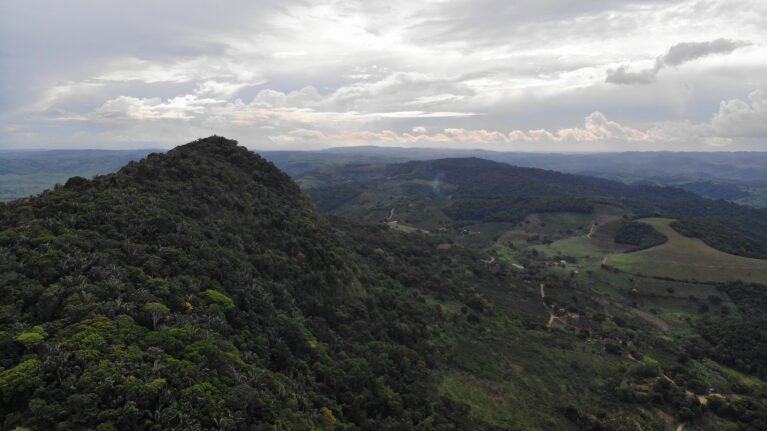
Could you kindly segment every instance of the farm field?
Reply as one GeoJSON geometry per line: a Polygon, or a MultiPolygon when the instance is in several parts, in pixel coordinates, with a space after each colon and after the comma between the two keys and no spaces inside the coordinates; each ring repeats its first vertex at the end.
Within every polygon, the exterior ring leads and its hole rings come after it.
{"type": "Polygon", "coordinates": [[[654,277],[665,277],[681,280],[701,282],[726,282],[739,280],[744,282],[767,283],[767,260],[749,258],[732,255],[717,250],[707,245],[699,239],[683,237],[669,226],[673,219],[661,218],[648,218],[639,221],[650,225],[669,238],[665,244],[632,253],[613,255],[609,257],[609,265],[623,271],[654,277]]]}
{"type": "Polygon", "coordinates": [[[572,237],[556,241],[548,245],[536,246],[535,249],[544,256],[552,257],[557,256],[569,256],[579,259],[593,259],[601,261],[605,255],[611,255],[615,253],[620,253],[628,249],[629,246],[588,238],[584,235],[580,236],[572,237]]]}
{"type": "Polygon", "coordinates": [[[552,213],[534,213],[529,215],[519,224],[506,232],[501,236],[500,241],[505,242],[514,242],[525,241],[544,238],[557,239],[578,234],[586,234],[589,230],[591,224],[595,217],[593,214],[565,212],[554,212],[552,213]]]}

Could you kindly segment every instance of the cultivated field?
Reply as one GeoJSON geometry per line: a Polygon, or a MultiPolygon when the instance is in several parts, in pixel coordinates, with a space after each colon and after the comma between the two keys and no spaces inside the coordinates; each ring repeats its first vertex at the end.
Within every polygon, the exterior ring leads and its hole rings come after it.
{"type": "Polygon", "coordinates": [[[684,237],[669,227],[673,219],[659,218],[649,218],[638,221],[651,225],[667,237],[668,241],[664,244],[637,252],[609,256],[608,265],[627,272],[654,277],[665,277],[681,280],[704,282],[723,282],[740,280],[746,282],[767,283],[767,260],[747,258],[724,253],[709,246],[698,239],[684,237]]]}

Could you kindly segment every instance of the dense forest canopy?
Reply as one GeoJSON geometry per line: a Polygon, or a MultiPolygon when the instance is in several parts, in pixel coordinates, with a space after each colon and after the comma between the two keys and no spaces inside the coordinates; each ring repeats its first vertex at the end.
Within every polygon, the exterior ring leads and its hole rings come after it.
{"type": "MultiPolygon", "coordinates": [[[[441,403],[426,392],[429,382],[424,369],[431,360],[427,335],[403,338],[387,328],[391,313],[398,313],[401,327],[431,311],[418,303],[380,293],[369,284],[363,292],[353,259],[293,183],[269,163],[224,138],[209,138],[130,164],[117,173],[89,180],[72,177],[66,185],[31,199],[18,200],[0,207],[0,254],[2,301],[0,379],[4,427],[27,426],[38,429],[58,429],[234,428],[245,419],[257,429],[305,429],[350,424],[369,429],[388,428],[377,419],[392,416],[402,428],[427,420],[437,428],[452,421],[442,416],[441,403]]],[[[374,283],[392,283],[385,278],[374,283]]]]}

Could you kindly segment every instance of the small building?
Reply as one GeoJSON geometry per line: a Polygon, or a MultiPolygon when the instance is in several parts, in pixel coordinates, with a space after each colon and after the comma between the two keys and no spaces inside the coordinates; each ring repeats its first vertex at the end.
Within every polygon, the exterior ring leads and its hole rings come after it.
{"type": "Polygon", "coordinates": [[[631,389],[636,392],[644,393],[648,393],[652,391],[652,387],[650,385],[646,384],[631,384],[631,389]]]}

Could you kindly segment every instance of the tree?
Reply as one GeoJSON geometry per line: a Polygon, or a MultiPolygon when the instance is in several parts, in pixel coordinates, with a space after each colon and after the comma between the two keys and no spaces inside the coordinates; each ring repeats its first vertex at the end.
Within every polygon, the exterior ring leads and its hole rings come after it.
{"type": "Polygon", "coordinates": [[[32,330],[24,332],[14,337],[14,340],[22,344],[27,348],[32,347],[44,341],[47,335],[42,326],[35,326],[32,330]]]}
{"type": "Polygon", "coordinates": [[[323,406],[320,409],[322,428],[329,430],[335,429],[337,420],[334,415],[331,409],[323,406]]]}
{"type": "Polygon", "coordinates": [[[205,295],[211,300],[225,311],[228,311],[236,307],[235,306],[234,301],[226,295],[222,293],[212,289],[205,290],[205,295]]]}
{"type": "Polygon", "coordinates": [[[142,309],[149,314],[152,320],[153,325],[153,329],[156,329],[158,324],[161,320],[164,317],[170,313],[168,307],[161,303],[157,302],[149,302],[144,305],[142,309]]]}
{"type": "Polygon", "coordinates": [[[43,363],[38,359],[28,359],[10,369],[0,372],[0,394],[3,400],[7,402],[16,394],[30,392],[43,384],[43,363]]]}

